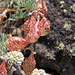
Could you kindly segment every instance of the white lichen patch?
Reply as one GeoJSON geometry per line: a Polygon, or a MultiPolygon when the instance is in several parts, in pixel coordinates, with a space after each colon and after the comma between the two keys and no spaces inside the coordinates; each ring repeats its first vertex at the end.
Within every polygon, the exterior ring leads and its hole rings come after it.
{"type": "Polygon", "coordinates": [[[60,1],[60,4],[64,4],[66,2],[64,1],[60,1]]]}
{"type": "Polygon", "coordinates": [[[75,55],[75,47],[72,47],[72,49],[70,51],[74,57],[75,55]]]}
{"type": "Polygon", "coordinates": [[[64,29],[69,30],[71,29],[71,24],[65,23],[63,27],[64,29]]]}
{"type": "Polygon", "coordinates": [[[65,46],[63,42],[60,42],[57,48],[60,50],[62,50],[65,46]]]}
{"type": "Polygon", "coordinates": [[[49,74],[48,74],[44,71],[46,70],[40,69],[36,69],[38,68],[34,69],[31,75],[51,75],[49,74]]]}
{"type": "Polygon", "coordinates": [[[65,1],[64,3],[64,1],[60,1],[60,8],[63,8],[64,6],[65,1]]]}
{"type": "Polygon", "coordinates": [[[64,9],[63,12],[66,13],[67,13],[67,9],[64,9]]]}
{"type": "Polygon", "coordinates": [[[20,65],[21,65],[22,61],[23,63],[24,58],[23,54],[21,52],[17,51],[10,51],[12,52],[8,52],[5,56],[5,57],[10,64],[11,65],[15,64],[20,65]]]}
{"type": "Polygon", "coordinates": [[[75,11],[75,2],[71,7],[70,5],[70,10],[71,8],[74,13],[75,11]]]}
{"type": "Polygon", "coordinates": [[[60,4],[60,8],[63,8],[64,7],[63,3],[61,6],[60,4]]]}

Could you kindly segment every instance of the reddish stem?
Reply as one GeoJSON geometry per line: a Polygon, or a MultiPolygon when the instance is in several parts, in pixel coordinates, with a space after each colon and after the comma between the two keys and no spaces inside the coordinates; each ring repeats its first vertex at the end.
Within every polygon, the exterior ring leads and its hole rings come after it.
{"type": "MultiPolygon", "coordinates": [[[[10,9],[0,8],[0,10],[8,10],[8,12],[16,12],[17,10],[10,9]]],[[[26,10],[26,8],[21,8],[23,9],[19,9],[23,11],[24,10],[26,10]]]]}

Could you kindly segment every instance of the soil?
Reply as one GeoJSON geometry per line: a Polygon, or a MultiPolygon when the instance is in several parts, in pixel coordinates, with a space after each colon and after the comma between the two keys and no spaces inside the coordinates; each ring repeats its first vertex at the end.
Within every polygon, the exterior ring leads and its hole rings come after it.
{"type": "MultiPolygon", "coordinates": [[[[63,5],[61,4],[60,3],[61,0],[47,0],[47,4],[48,10],[47,19],[50,20],[51,24],[50,28],[51,28],[50,32],[45,36],[44,37],[40,37],[38,41],[34,44],[37,44],[35,45],[35,49],[34,50],[38,53],[36,55],[35,53],[35,58],[37,63],[36,67],[39,68],[45,69],[46,72],[51,74],[54,75],[75,75],[75,58],[74,54],[75,46],[75,32],[74,34],[75,30],[75,11],[74,13],[70,7],[71,6],[75,3],[75,0],[64,0],[65,4],[64,2],[63,7],[60,7],[63,5]],[[66,13],[65,11],[66,8],[66,13]]],[[[21,36],[25,35],[24,34],[21,28],[21,25],[24,23],[25,19],[21,19],[16,22],[8,21],[6,21],[6,23],[2,29],[1,28],[1,32],[3,32],[7,34],[11,34],[10,33],[14,36],[16,35],[21,36]]],[[[25,57],[28,57],[30,53],[30,50],[28,51],[24,51],[26,52],[21,51],[24,53],[25,57]]],[[[30,49],[32,50],[33,50],[33,48],[30,49]]],[[[9,12],[8,15],[9,17],[9,12]]]]}

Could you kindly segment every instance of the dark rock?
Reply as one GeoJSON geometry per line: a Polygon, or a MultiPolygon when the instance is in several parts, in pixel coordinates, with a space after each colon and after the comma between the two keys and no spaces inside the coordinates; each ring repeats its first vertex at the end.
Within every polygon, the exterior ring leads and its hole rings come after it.
{"type": "Polygon", "coordinates": [[[74,61],[73,59],[75,58],[72,58],[70,53],[63,51],[58,51],[55,57],[55,60],[51,59],[47,59],[47,58],[40,56],[42,55],[36,54],[35,57],[37,64],[36,66],[39,68],[48,69],[50,69],[58,73],[58,75],[75,75],[75,70],[74,72],[75,69],[74,64],[75,66],[74,61]]]}

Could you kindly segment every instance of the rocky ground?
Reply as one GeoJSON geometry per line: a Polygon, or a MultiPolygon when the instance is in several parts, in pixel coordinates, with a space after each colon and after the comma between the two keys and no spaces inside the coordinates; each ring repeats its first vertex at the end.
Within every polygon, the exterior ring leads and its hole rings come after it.
{"type": "MultiPolygon", "coordinates": [[[[36,48],[37,48],[36,50],[40,52],[37,53],[43,53],[41,54],[46,58],[41,57],[41,58],[39,57],[41,59],[39,64],[39,62],[38,62],[38,66],[43,67],[41,68],[45,68],[49,71],[47,72],[51,72],[51,71],[55,73],[54,75],[75,75],[75,71],[74,73],[75,67],[75,63],[74,65],[75,58],[74,54],[75,46],[75,32],[74,34],[75,30],[75,13],[71,8],[71,7],[75,2],[75,0],[64,0],[64,2],[63,4],[61,0],[49,0],[47,3],[48,10],[48,14],[47,17],[51,22],[51,29],[48,35],[44,37],[40,37],[39,41],[38,41],[40,44],[37,44],[36,48]],[[39,51],[38,48],[38,47],[43,51],[41,52],[39,51]],[[41,43],[43,45],[40,45],[41,43]]],[[[38,54],[36,57],[37,62],[38,60],[39,61],[38,57],[37,58],[38,54]]]]}

